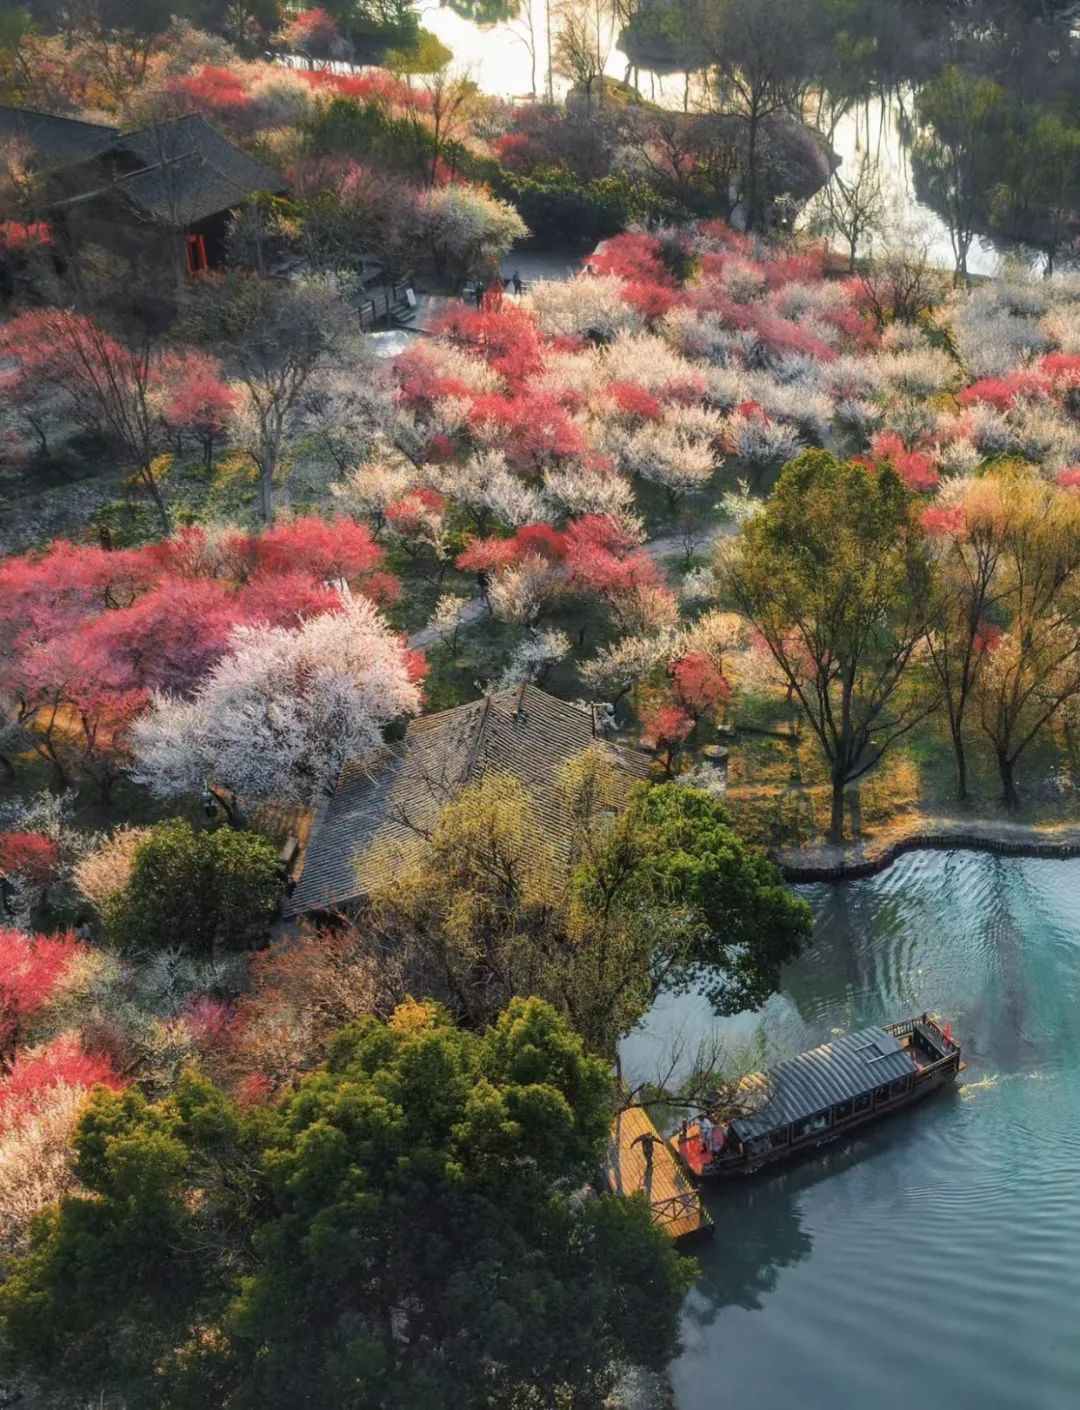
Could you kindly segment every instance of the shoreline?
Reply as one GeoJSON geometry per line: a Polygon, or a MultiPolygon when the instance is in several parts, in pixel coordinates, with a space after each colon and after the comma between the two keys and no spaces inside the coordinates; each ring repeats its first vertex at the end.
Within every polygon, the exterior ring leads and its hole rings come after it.
{"type": "Polygon", "coordinates": [[[880,873],[906,852],[918,850],[963,850],[987,852],[1000,855],[1064,860],[1080,856],[1080,825],[1042,825],[979,820],[943,818],[919,821],[898,836],[839,844],[820,842],[804,848],[771,848],[768,853],[790,884],[861,879],[880,873]]]}

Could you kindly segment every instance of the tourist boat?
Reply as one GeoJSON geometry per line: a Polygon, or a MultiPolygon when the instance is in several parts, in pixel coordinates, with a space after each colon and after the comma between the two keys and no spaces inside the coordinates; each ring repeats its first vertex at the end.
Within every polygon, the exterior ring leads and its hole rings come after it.
{"type": "Polygon", "coordinates": [[[718,1178],[749,1173],[837,1139],[946,1085],[962,1070],[961,1049],[947,1025],[943,1028],[926,1014],[904,1022],[862,1029],[805,1053],[766,1072],[753,1074],[739,1082],[727,1119],[718,1111],[716,1123],[701,1119],[684,1125],[669,1142],[686,1168],[697,1178],[718,1178]],[[740,1114],[730,1116],[732,1105],[740,1114]]]}

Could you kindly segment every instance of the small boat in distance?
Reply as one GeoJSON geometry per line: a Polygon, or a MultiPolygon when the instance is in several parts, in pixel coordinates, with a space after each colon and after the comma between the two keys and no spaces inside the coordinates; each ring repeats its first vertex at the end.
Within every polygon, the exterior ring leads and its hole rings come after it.
{"type": "Polygon", "coordinates": [[[746,1174],[844,1136],[858,1128],[941,1088],[962,1070],[961,1049],[947,1025],[943,1028],[925,1013],[915,1019],[878,1027],[869,1027],[830,1042],[766,1071],[742,1078],[726,1108],[686,1123],[669,1142],[691,1175],[707,1179],[746,1174]]]}

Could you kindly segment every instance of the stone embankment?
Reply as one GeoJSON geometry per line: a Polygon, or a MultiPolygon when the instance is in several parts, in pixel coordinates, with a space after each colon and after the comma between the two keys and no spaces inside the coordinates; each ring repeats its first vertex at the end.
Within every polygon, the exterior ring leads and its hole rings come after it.
{"type": "Polygon", "coordinates": [[[771,854],[788,881],[796,883],[852,879],[872,875],[886,868],[903,853],[915,850],[978,850],[1005,856],[1064,858],[1080,856],[1080,825],[1034,825],[1005,821],[949,818],[931,819],[919,818],[906,831],[844,844],[819,843],[800,848],[775,848],[771,854]]]}

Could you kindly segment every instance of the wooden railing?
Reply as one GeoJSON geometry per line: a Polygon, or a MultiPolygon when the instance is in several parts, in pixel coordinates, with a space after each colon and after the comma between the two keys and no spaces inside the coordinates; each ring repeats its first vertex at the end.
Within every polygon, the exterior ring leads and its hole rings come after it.
{"type": "Polygon", "coordinates": [[[361,301],[358,310],[362,329],[366,331],[380,322],[393,323],[394,313],[411,307],[408,301],[408,292],[412,287],[411,279],[393,282],[380,289],[371,297],[361,301]]]}
{"type": "Polygon", "coordinates": [[[653,1223],[659,1226],[677,1222],[682,1219],[693,1216],[701,1216],[701,1202],[696,1193],[689,1192],[652,1203],[650,1207],[653,1223]]]}

